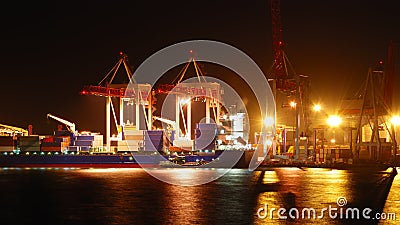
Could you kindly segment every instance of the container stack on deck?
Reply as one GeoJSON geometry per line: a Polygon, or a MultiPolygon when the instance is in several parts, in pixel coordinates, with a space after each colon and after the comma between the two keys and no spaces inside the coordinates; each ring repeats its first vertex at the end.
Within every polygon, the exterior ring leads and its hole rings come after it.
{"type": "Polygon", "coordinates": [[[41,151],[44,152],[60,152],[66,149],[67,149],[70,144],[70,136],[62,136],[58,137],[54,136],[56,137],[46,137],[42,139],[41,146],[41,151]]]}
{"type": "Polygon", "coordinates": [[[0,152],[10,152],[14,150],[15,148],[15,142],[13,136],[0,136],[0,152]]]}
{"type": "Polygon", "coordinates": [[[116,141],[111,144],[114,148],[116,150],[120,152],[134,151],[138,151],[143,149],[144,135],[144,131],[142,130],[137,130],[133,127],[131,128],[125,128],[124,140],[122,140],[116,141]]]}
{"type": "Polygon", "coordinates": [[[161,152],[164,150],[164,146],[165,142],[166,142],[164,138],[164,134],[163,130],[147,130],[145,131],[144,140],[144,150],[147,151],[157,151],[161,152]]]}
{"type": "Polygon", "coordinates": [[[68,149],[70,145],[73,145],[75,136],[74,134],[66,130],[56,130],[53,136],[43,138],[41,141],[41,151],[44,152],[62,152],[68,149]]]}
{"type": "Polygon", "coordinates": [[[217,128],[216,124],[210,123],[199,123],[196,125],[195,134],[195,149],[198,150],[214,150],[215,148],[216,141],[217,137],[217,128]]]}
{"type": "Polygon", "coordinates": [[[36,135],[31,135],[33,136],[21,136],[19,140],[19,142],[20,150],[23,152],[39,152],[40,150],[40,137],[36,135]]]}
{"type": "Polygon", "coordinates": [[[80,134],[75,136],[74,138],[73,145],[72,143],[70,147],[69,145],[69,151],[74,152],[89,152],[90,150],[97,151],[101,151],[103,148],[103,135],[102,135],[95,133],[90,133],[86,134],[80,134]]]}

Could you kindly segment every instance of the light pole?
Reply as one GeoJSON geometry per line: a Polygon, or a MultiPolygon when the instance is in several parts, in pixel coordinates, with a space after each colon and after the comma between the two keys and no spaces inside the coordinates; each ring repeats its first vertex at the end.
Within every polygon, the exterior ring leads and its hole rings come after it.
{"type": "MultiPolygon", "coordinates": [[[[314,163],[317,159],[316,155],[317,147],[317,133],[319,129],[315,127],[313,130],[313,149],[314,163]]],[[[315,104],[312,109],[314,109],[312,110],[318,113],[322,110],[322,108],[320,104],[315,104]]]]}
{"type": "Polygon", "coordinates": [[[396,129],[399,124],[400,126],[400,116],[398,115],[396,115],[391,118],[391,122],[393,126],[393,140],[392,140],[394,143],[394,158],[396,161],[397,149],[396,132],[396,129]]]}

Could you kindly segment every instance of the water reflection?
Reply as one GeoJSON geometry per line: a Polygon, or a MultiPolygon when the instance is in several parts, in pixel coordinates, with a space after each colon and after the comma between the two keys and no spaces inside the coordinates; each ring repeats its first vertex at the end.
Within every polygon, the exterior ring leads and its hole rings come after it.
{"type": "Polygon", "coordinates": [[[205,184],[213,181],[217,179],[223,175],[231,169],[225,169],[203,168],[169,168],[167,169],[148,169],[149,174],[157,179],[169,184],[175,185],[186,186],[195,186],[205,184]]]}
{"type": "MultiPolygon", "coordinates": [[[[317,169],[278,168],[265,171],[249,171],[245,169],[234,169],[215,181],[199,186],[178,186],[165,183],[156,179],[141,169],[117,169],[55,170],[18,170],[4,169],[0,171],[0,192],[5,193],[2,197],[2,224],[52,224],[56,221],[61,224],[211,224],[358,224],[398,224],[400,220],[362,220],[330,219],[328,215],[321,219],[294,219],[278,220],[277,208],[296,208],[300,211],[306,208],[314,208],[317,212],[328,206],[337,207],[337,197],[346,197],[347,203],[343,209],[350,207],[370,207],[374,210],[382,212],[396,212],[400,217],[400,175],[391,180],[390,170],[380,173],[369,171],[354,171],[317,169]],[[259,219],[257,213],[258,209],[263,206],[268,205],[268,211],[276,207],[273,219],[259,219]],[[22,211],[24,216],[19,216],[22,211]]],[[[188,169],[181,170],[158,170],[159,173],[186,182],[206,176],[218,176],[219,171],[210,169],[188,169]]]]}
{"type": "MultiPolygon", "coordinates": [[[[368,206],[373,210],[371,214],[376,212],[397,211],[393,206],[398,206],[400,201],[389,201],[390,206],[382,207],[386,200],[388,192],[391,186],[392,177],[390,171],[379,173],[371,171],[355,171],[320,169],[278,168],[273,171],[258,172],[259,176],[263,176],[256,185],[259,186],[254,212],[259,212],[254,214],[254,224],[274,224],[278,223],[283,224],[307,224],[311,223],[326,224],[352,224],[356,223],[363,224],[377,224],[379,220],[364,220],[362,215],[359,216],[361,220],[353,219],[345,219],[348,213],[348,218],[353,218],[352,209],[356,207],[361,211],[368,206]],[[276,190],[268,190],[268,186],[275,182],[276,190]],[[324,209],[333,208],[331,215],[324,209]],[[279,220],[279,215],[288,218],[279,220]],[[280,215],[278,212],[280,208],[282,208],[280,215]],[[291,214],[295,219],[290,218],[291,214]],[[336,207],[337,211],[333,211],[336,207]],[[349,207],[350,211],[346,211],[349,207]]],[[[388,199],[399,197],[394,194],[388,199]]],[[[399,186],[395,186],[396,190],[399,190],[399,186]]],[[[385,223],[386,221],[379,221],[385,223]]]]}

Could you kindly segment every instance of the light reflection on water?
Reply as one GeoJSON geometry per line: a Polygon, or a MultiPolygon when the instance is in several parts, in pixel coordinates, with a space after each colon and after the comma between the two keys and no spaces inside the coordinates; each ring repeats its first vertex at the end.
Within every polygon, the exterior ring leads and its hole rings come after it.
{"type": "MultiPolygon", "coordinates": [[[[6,224],[51,224],[55,221],[64,224],[312,224],[352,224],[359,221],[349,220],[316,219],[296,220],[284,220],[258,219],[257,210],[267,204],[269,208],[314,208],[318,211],[330,205],[336,207],[337,197],[346,197],[349,206],[364,207],[368,206],[378,208],[380,202],[387,203],[383,206],[383,212],[396,212],[400,218],[400,175],[395,177],[386,201],[379,192],[382,188],[382,178],[388,175],[384,173],[362,173],[343,170],[313,169],[285,168],[277,168],[272,170],[251,172],[244,169],[233,169],[221,178],[205,185],[195,186],[179,186],[167,184],[156,179],[141,169],[93,169],[71,170],[0,170],[0,193],[5,193],[1,199],[2,221],[6,224]],[[24,211],[24,218],[18,215],[24,211]]],[[[184,169],[160,169],[158,173],[181,180],[184,184],[194,179],[199,179],[205,176],[219,176],[220,170],[186,168],[184,169]]],[[[380,224],[398,224],[399,218],[395,221],[380,221],[380,224]]],[[[366,220],[358,223],[365,224],[366,220]]]]}

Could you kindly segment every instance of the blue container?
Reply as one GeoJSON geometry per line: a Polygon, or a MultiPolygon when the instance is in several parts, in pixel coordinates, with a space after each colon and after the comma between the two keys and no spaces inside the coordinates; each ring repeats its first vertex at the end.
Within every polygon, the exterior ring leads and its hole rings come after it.
{"type": "Polygon", "coordinates": [[[94,140],[94,136],[92,135],[79,135],[81,136],[76,136],[76,140],[80,140],[78,141],[83,140],[88,141],[92,141],[94,140]]]}
{"type": "Polygon", "coordinates": [[[213,123],[197,123],[196,126],[196,128],[203,130],[215,130],[217,129],[217,125],[213,123]]]}
{"type": "Polygon", "coordinates": [[[69,146],[69,147],[68,151],[71,152],[77,152],[78,150],[78,146],[69,146]]]}
{"type": "Polygon", "coordinates": [[[88,146],[81,146],[81,151],[89,151],[90,149],[90,147],[88,146]]]}
{"type": "Polygon", "coordinates": [[[92,141],[80,140],[76,140],[75,142],[75,146],[89,146],[89,147],[93,145],[93,142],[92,141]]]}
{"type": "Polygon", "coordinates": [[[163,130],[146,130],[145,132],[150,135],[163,135],[163,130]]]}

